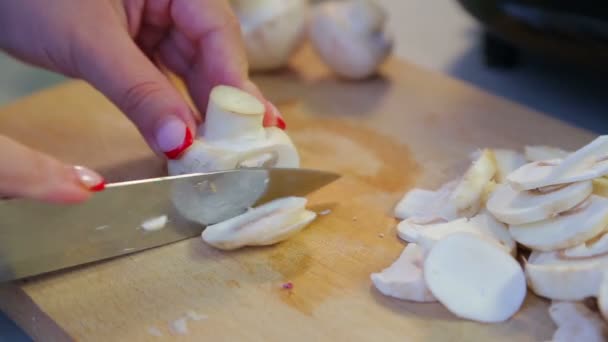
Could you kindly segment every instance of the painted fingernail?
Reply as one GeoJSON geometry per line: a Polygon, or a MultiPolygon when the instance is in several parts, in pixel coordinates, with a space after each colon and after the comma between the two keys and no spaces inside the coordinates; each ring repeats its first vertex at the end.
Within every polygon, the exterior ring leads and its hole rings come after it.
{"type": "Polygon", "coordinates": [[[284,130],[286,129],[286,124],[279,111],[274,104],[273,105],[270,101],[266,101],[266,106],[267,114],[265,120],[267,117],[267,121],[265,122],[265,126],[276,126],[281,129],[284,130]]]}
{"type": "Polygon", "coordinates": [[[280,117],[277,117],[277,127],[283,130],[286,130],[286,124],[284,120],[280,117]]]}
{"type": "Polygon", "coordinates": [[[156,138],[158,146],[169,159],[177,159],[186,149],[192,145],[193,141],[193,135],[183,121],[175,117],[170,117],[162,122],[157,130],[156,138]]]}
{"type": "Polygon", "coordinates": [[[95,172],[89,169],[82,166],[73,166],[74,169],[78,178],[82,185],[83,185],[90,190],[96,192],[101,191],[105,189],[105,182],[104,178],[95,172]]]}

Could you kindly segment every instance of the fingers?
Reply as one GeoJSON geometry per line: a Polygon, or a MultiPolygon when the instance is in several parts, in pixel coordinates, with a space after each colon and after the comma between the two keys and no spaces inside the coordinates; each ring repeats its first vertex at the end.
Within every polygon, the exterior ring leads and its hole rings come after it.
{"type": "Polygon", "coordinates": [[[215,86],[221,84],[233,86],[241,88],[248,79],[248,68],[246,54],[241,36],[239,23],[232,11],[228,1],[220,0],[177,0],[173,2],[171,10],[174,24],[177,30],[183,34],[194,46],[195,56],[192,62],[192,68],[186,78],[192,97],[199,108],[206,108],[210,90],[215,86]]]}
{"type": "Polygon", "coordinates": [[[103,35],[88,36],[79,44],[87,48],[80,48],[78,57],[82,62],[81,72],[84,78],[101,91],[123,111],[138,128],[149,145],[159,154],[172,159],[178,158],[192,143],[196,128],[196,120],[188,104],[174,86],[137,46],[124,29],[118,23],[104,28],[103,35]]]}
{"type": "Polygon", "coordinates": [[[266,105],[266,114],[263,122],[265,126],[276,126],[285,130],[285,123],[276,107],[266,100],[260,90],[248,77],[248,67],[246,54],[238,20],[233,13],[227,1],[215,0],[183,0],[173,2],[172,13],[176,30],[161,48],[161,52],[168,64],[182,75],[186,79],[191,95],[198,107],[202,109],[206,108],[210,91],[216,85],[223,84],[238,87],[254,95],[266,105]],[[194,49],[189,48],[185,41],[189,41],[194,49]],[[187,62],[191,67],[183,65],[187,62]]]}
{"type": "Polygon", "coordinates": [[[62,203],[76,203],[88,199],[93,191],[103,190],[105,183],[102,177],[93,171],[81,166],[72,166],[64,164],[53,158],[22,145],[4,136],[0,136],[0,149],[6,162],[0,164],[0,197],[12,197],[27,198],[49,202],[62,203]]]}

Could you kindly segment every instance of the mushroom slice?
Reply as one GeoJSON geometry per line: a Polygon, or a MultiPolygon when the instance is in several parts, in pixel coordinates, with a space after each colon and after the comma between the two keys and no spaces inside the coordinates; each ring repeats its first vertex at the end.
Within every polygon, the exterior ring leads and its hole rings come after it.
{"type": "Polygon", "coordinates": [[[593,187],[591,181],[573,183],[550,192],[544,193],[537,191],[518,191],[514,189],[508,184],[502,184],[491,195],[486,205],[489,211],[498,219],[503,222],[516,225],[530,223],[551,218],[562,212],[569,210],[585,200],[592,193],[593,187]]]}
{"type": "Polygon", "coordinates": [[[608,197],[608,178],[604,177],[598,177],[600,178],[593,179],[593,193],[596,195],[604,197],[608,197]]]}
{"type": "Polygon", "coordinates": [[[608,256],[600,256],[591,258],[575,260],[561,258],[559,252],[556,251],[552,252],[533,252],[525,266],[525,271],[529,285],[533,292],[540,296],[556,300],[569,300],[573,301],[582,300],[588,297],[596,296],[603,277],[604,271],[608,265],[608,256]]]}
{"type": "Polygon", "coordinates": [[[433,295],[452,313],[463,318],[481,322],[504,322],[517,312],[523,303],[526,293],[526,280],[521,267],[513,257],[507,253],[496,243],[477,234],[465,233],[454,233],[438,241],[427,255],[423,267],[426,283],[433,295]]]}
{"type": "Polygon", "coordinates": [[[496,163],[496,173],[495,177],[496,182],[500,184],[506,182],[507,176],[509,174],[520,167],[526,164],[526,160],[523,154],[513,150],[503,149],[493,149],[495,159],[496,163]]]}
{"type": "Polygon", "coordinates": [[[553,218],[542,221],[519,225],[510,225],[509,230],[514,240],[532,249],[543,251],[550,251],[569,248],[575,246],[593,238],[601,234],[608,224],[608,199],[592,195],[585,202],[578,206],[553,218]]]}
{"type": "Polygon", "coordinates": [[[316,213],[305,209],[307,199],[300,197],[287,197],[272,201],[256,208],[251,209],[245,213],[222,222],[206,227],[202,234],[202,239],[207,243],[219,249],[230,250],[246,246],[258,246],[275,244],[290,237],[305,227],[316,218],[316,213]]]}
{"type": "Polygon", "coordinates": [[[553,336],[551,342],[571,342],[575,341],[596,342],[602,342],[608,340],[608,331],[606,326],[599,316],[580,302],[570,302],[554,301],[549,308],[549,314],[551,318],[558,327],[553,336]]]}
{"type": "Polygon", "coordinates": [[[511,237],[506,226],[499,222],[489,213],[484,211],[470,219],[464,218],[457,219],[449,222],[434,224],[423,226],[404,221],[399,224],[397,229],[399,237],[408,242],[419,244],[425,251],[429,251],[436,242],[451,234],[465,232],[482,235],[498,243],[510,253],[514,253],[516,247],[516,243],[511,237]]]}
{"type": "Polygon", "coordinates": [[[597,301],[598,307],[602,316],[604,320],[608,321],[608,273],[605,272],[597,294],[597,301]]]}
{"type": "Polygon", "coordinates": [[[423,262],[423,250],[418,245],[410,243],[405,248],[400,256],[392,265],[380,272],[371,274],[371,279],[376,289],[384,295],[406,300],[418,302],[435,302],[436,300],[425,284],[422,270],[423,262]]]}
{"type": "Polygon", "coordinates": [[[581,244],[577,245],[577,246],[560,251],[560,255],[562,258],[573,259],[577,259],[594,257],[602,255],[608,254],[608,233],[603,233],[603,234],[593,239],[581,244]]]}
{"type": "Polygon", "coordinates": [[[530,163],[523,166],[508,175],[508,180],[516,190],[529,190],[554,185],[571,183],[581,181],[590,180],[608,174],[608,135],[597,138],[587,145],[573,153],[570,154],[562,160],[558,159],[530,163]]]}
{"type": "Polygon", "coordinates": [[[484,149],[479,157],[468,169],[461,180],[452,193],[450,199],[453,204],[460,215],[470,217],[474,216],[479,210],[482,204],[482,199],[487,185],[494,177],[496,173],[496,164],[494,154],[490,149],[484,149]]]}
{"type": "Polygon", "coordinates": [[[524,151],[525,159],[531,162],[543,161],[547,160],[556,159],[562,159],[567,157],[570,152],[564,150],[559,148],[541,145],[536,145],[532,146],[525,146],[524,151]]]}
{"type": "Polygon", "coordinates": [[[456,210],[450,202],[450,196],[457,184],[456,180],[443,184],[437,191],[432,191],[421,189],[413,189],[406,193],[403,198],[399,201],[394,210],[394,214],[397,218],[404,219],[412,219],[412,221],[422,224],[440,220],[444,220],[448,221],[457,218],[456,210]]]}

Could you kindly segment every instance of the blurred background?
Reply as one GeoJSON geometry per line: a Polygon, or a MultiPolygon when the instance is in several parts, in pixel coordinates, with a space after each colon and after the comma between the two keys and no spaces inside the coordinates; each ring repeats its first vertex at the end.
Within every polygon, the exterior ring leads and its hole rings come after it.
{"type": "MultiPolygon", "coordinates": [[[[554,1],[434,0],[377,0],[389,13],[389,27],[395,38],[395,56],[414,64],[461,80],[495,95],[500,96],[598,133],[608,132],[608,99],[605,81],[608,62],[608,24],[602,20],[608,17],[608,11],[596,1],[554,1]]],[[[62,76],[22,64],[4,54],[0,54],[0,106],[16,99],[66,80],[62,76]]],[[[0,341],[28,341],[24,334],[7,319],[0,315],[0,341]]]]}
{"type": "MultiPolygon", "coordinates": [[[[608,67],[608,23],[599,19],[608,17],[608,7],[595,5],[598,1],[528,0],[377,0],[389,13],[389,26],[395,37],[395,55],[417,65],[457,78],[490,92],[599,133],[608,130],[608,121],[604,117],[608,112],[605,78],[608,67]],[[491,28],[510,35],[516,41],[532,49],[515,49],[498,39],[488,39],[484,27],[476,18],[480,18],[491,24],[491,28]],[[529,53],[533,49],[548,51],[543,54],[529,53]],[[533,32],[534,28],[545,29],[543,33],[533,32]],[[528,7],[528,2],[541,7],[528,7]]],[[[24,65],[0,53],[0,105],[65,80],[61,76],[24,65]]]]}

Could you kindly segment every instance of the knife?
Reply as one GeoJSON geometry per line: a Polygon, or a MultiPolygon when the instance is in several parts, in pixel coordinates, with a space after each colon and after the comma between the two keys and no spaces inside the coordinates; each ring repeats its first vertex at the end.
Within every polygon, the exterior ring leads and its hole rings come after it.
{"type": "Polygon", "coordinates": [[[256,168],[232,170],[157,178],[108,184],[103,192],[96,193],[86,202],[73,205],[51,204],[23,199],[0,201],[0,282],[19,279],[98,261],[168,244],[199,235],[206,225],[216,223],[238,215],[250,208],[278,198],[290,196],[304,196],[332,182],[341,176],[334,173],[308,169],[256,168]],[[153,224],[150,230],[150,222],[160,222],[161,226],[153,224]]]}

